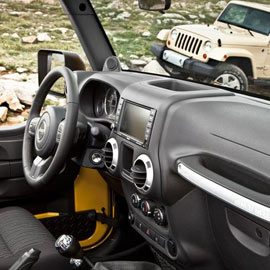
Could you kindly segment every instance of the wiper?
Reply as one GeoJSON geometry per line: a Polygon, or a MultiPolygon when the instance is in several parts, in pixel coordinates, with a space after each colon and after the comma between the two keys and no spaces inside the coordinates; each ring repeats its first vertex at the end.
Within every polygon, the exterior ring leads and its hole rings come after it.
{"type": "Polygon", "coordinates": [[[228,23],[227,22],[227,26],[231,29],[231,25],[228,23]]]}
{"type": "Polygon", "coordinates": [[[254,35],[251,31],[250,29],[246,29],[250,34],[250,35],[254,37],[254,35]]]}

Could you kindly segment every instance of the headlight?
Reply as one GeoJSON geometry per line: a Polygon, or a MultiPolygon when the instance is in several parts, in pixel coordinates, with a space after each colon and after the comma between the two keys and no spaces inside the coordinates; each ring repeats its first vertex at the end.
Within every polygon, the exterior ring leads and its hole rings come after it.
{"type": "Polygon", "coordinates": [[[205,44],[205,50],[206,52],[210,52],[212,49],[212,43],[209,41],[208,40],[205,44]]]}
{"type": "Polygon", "coordinates": [[[172,30],[171,35],[171,39],[174,40],[177,38],[178,34],[177,30],[173,29],[175,30],[172,30]]]}

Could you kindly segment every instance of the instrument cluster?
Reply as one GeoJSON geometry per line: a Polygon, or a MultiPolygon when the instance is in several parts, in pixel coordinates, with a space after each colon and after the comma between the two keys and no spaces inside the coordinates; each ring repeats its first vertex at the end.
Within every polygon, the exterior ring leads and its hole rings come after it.
{"type": "Polygon", "coordinates": [[[119,92],[113,87],[108,84],[97,81],[91,81],[86,84],[84,88],[82,89],[80,97],[81,101],[81,108],[83,112],[87,117],[94,118],[100,118],[112,120],[114,121],[119,100],[120,96],[119,92]]]}

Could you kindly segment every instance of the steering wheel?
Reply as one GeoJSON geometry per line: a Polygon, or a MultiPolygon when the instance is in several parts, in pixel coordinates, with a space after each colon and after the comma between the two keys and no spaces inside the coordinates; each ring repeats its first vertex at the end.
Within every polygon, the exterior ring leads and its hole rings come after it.
{"type": "Polygon", "coordinates": [[[26,180],[32,187],[41,187],[49,183],[63,168],[66,159],[72,146],[76,131],[76,126],[78,117],[79,99],[79,93],[76,78],[72,71],[65,67],[57,67],[50,71],[42,82],[34,99],[29,115],[24,134],[23,143],[23,167],[26,180]],[[66,95],[67,103],[65,107],[50,107],[40,116],[41,110],[46,97],[52,86],[60,77],[63,77],[66,85],[66,95]]]}

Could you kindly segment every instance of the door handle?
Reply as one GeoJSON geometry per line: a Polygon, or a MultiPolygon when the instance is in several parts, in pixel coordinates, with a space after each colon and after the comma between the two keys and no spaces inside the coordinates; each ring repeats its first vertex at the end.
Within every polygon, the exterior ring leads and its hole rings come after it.
{"type": "Polygon", "coordinates": [[[238,193],[229,189],[224,186],[219,184],[215,181],[210,179],[210,177],[204,176],[180,161],[177,166],[178,174],[189,182],[208,193],[221,200],[243,211],[268,222],[270,222],[270,208],[238,193]]]}

